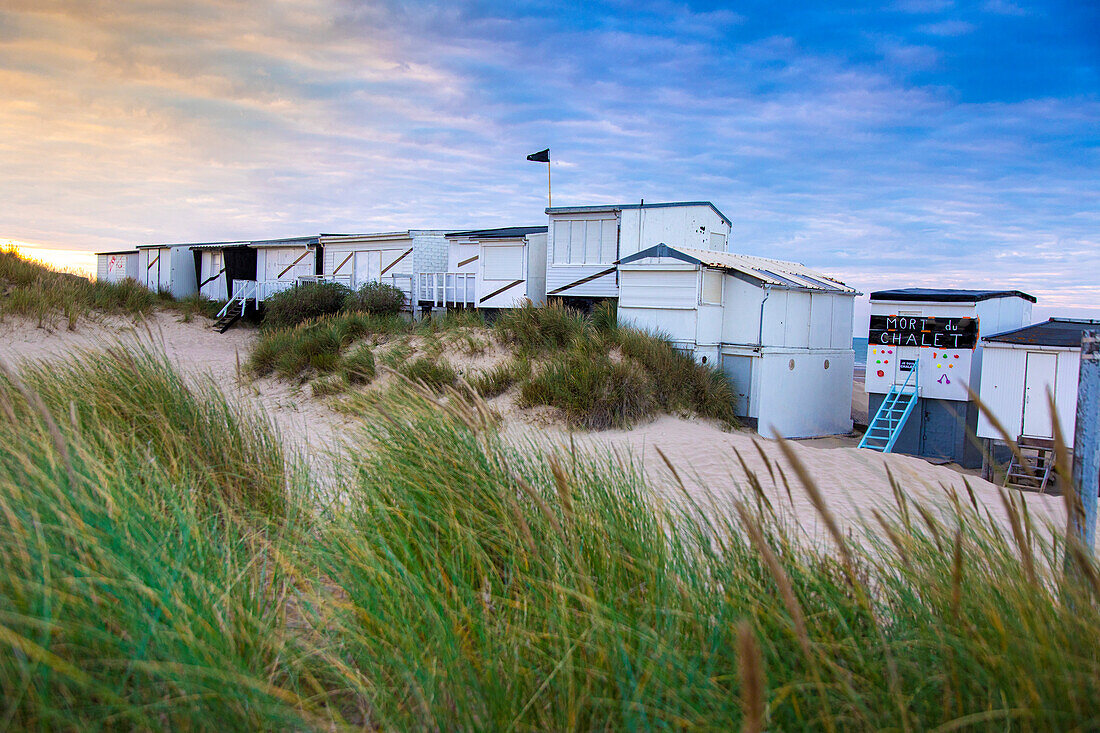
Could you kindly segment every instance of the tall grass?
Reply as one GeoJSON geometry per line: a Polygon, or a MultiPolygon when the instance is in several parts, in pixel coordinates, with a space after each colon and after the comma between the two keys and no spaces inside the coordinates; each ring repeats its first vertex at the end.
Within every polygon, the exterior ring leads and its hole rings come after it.
{"type": "Polygon", "coordinates": [[[287,475],[282,448],[268,423],[235,410],[214,389],[187,387],[160,357],[116,351],[82,355],[66,363],[31,368],[0,378],[0,729],[251,729],[301,725],[307,714],[286,671],[297,642],[286,634],[285,596],[291,585],[269,548],[293,525],[285,503],[287,475]]]}
{"type": "MultiPolygon", "coordinates": [[[[268,518],[251,510],[221,461],[206,463],[204,447],[160,449],[158,434],[131,435],[129,419],[106,397],[81,404],[81,388],[64,369],[5,378],[0,414],[0,725],[18,728],[325,729],[580,729],[913,730],[936,729],[1091,730],[1100,726],[1100,586],[1096,563],[1071,552],[1077,583],[1061,582],[1062,545],[1011,499],[1005,505],[1018,532],[1003,531],[976,500],[949,496],[938,512],[906,503],[879,510],[865,538],[834,533],[826,544],[809,542],[753,482],[730,506],[658,502],[630,460],[509,445],[496,433],[486,405],[452,390],[445,401],[426,391],[394,390],[379,399],[348,450],[332,458],[336,475],[325,491],[339,494],[308,523],[294,510],[268,518]]],[[[224,400],[155,374],[160,368],[118,358],[100,363],[108,384],[131,384],[136,395],[151,396],[148,381],[168,404],[214,402],[214,407],[170,410],[172,429],[223,435],[224,400]]],[[[237,415],[243,453],[266,466],[278,461],[266,423],[237,415]]],[[[836,526],[818,491],[821,523],[836,526]]]]}

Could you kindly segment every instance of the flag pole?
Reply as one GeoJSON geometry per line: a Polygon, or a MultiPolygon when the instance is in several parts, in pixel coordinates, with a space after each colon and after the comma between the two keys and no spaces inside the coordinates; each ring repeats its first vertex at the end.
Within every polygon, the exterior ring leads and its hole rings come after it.
{"type": "Polygon", "coordinates": [[[548,183],[548,208],[552,208],[551,178],[550,166],[550,162],[548,159],[547,163],[548,183]]]}

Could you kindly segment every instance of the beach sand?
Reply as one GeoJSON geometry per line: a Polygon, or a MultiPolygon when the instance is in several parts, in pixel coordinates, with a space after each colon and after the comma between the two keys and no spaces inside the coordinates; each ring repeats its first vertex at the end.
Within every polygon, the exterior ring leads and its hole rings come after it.
{"type": "MultiPolygon", "coordinates": [[[[730,499],[749,489],[748,474],[754,474],[773,503],[789,512],[811,537],[821,537],[820,520],[778,443],[745,431],[727,431],[707,421],[666,416],[628,430],[575,432],[541,414],[536,419],[510,407],[506,397],[491,402],[503,415],[503,435],[519,445],[554,446],[632,460],[645,469],[648,481],[660,495],[675,499],[683,493],[657,448],[671,461],[689,494],[701,504],[719,511],[728,508],[730,499]]],[[[12,366],[24,361],[62,357],[76,349],[99,348],[114,342],[147,344],[163,350],[172,362],[193,379],[212,378],[233,399],[267,413],[287,442],[301,450],[320,469],[358,422],[310,395],[309,390],[270,379],[237,378],[256,336],[255,329],[239,326],[222,335],[212,331],[201,317],[184,324],[175,313],[158,313],[139,324],[116,318],[81,324],[76,331],[48,331],[10,320],[0,325],[0,360],[12,366]]],[[[909,499],[942,506],[948,489],[956,491],[966,500],[968,483],[977,501],[1008,526],[999,487],[948,466],[937,466],[915,457],[857,449],[854,436],[838,436],[788,443],[842,524],[854,525],[874,509],[888,513],[896,506],[887,471],[900,482],[909,499]]],[[[1025,492],[1021,495],[1034,518],[1064,527],[1064,507],[1062,498],[1025,492]]],[[[867,414],[862,383],[853,383],[853,418],[867,414]]]]}

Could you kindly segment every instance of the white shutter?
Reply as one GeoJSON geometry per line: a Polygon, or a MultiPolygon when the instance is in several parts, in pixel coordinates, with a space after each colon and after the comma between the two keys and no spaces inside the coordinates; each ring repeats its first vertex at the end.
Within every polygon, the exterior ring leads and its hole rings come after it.
{"type": "Polygon", "coordinates": [[[553,260],[554,264],[565,264],[569,262],[568,251],[569,242],[570,222],[566,221],[554,221],[552,236],[553,260]]]}
{"type": "Polygon", "coordinates": [[[605,219],[600,222],[602,231],[601,242],[600,263],[613,263],[617,258],[617,250],[618,228],[616,219],[605,219]]]}
{"type": "Polygon", "coordinates": [[[708,235],[708,247],[711,251],[726,252],[727,239],[725,234],[714,232],[710,232],[708,235]]]}
{"type": "Polygon", "coordinates": [[[572,221],[570,230],[568,263],[579,264],[584,262],[584,241],[585,221],[572,221]]]}
{"type": "Polygon", "coordinates": [[[512,281],[524,279],[523,266],[523,245],[497,245],[495,246],[484,246],[482,252],[483,261],[482,266],[482,276],[484,280],[501,280],[512,281]]]}
{"type": "Polygon", "coordinates": [[[724,273],[718,270],[704,268],[702,275],[702,291],[701,302],[707,304],[722,304],[723,285],[724,273]]]}

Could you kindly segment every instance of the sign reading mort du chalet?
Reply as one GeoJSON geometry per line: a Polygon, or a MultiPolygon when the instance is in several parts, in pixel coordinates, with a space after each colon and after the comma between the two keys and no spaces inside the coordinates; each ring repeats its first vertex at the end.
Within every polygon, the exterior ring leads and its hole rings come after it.
{"type": "Polygon", "coordinates": [[[870,319],[869,342],[873,344],[951,349],[975,349],[977,342],[979,322],[977,318],[900,316],[894,315],[872,315],[870,319]]]}

